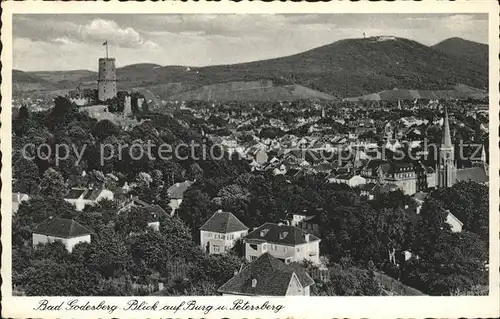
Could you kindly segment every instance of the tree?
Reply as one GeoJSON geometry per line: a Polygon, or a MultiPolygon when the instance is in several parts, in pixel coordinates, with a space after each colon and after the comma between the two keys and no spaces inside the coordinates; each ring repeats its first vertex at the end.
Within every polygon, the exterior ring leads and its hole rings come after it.
{"type": "Polygon", "coordinates": [[[73,219],[76,215],[76,212],[73,206],[62,199],[63,198],[34,196],[30,200],[22,202],[19,207],[18,211],[16,215],[19,219],[20,224],[24,226],[34,227],[49,217],[57,217],[73,219]]]}
{"type": "Polygon", "coordinates": [[[65,195],[66,191],[66,186],[63,178],[61,174],[53,168],[49,168],[44,172],[43,177],[41,181],[41,192],[43,196],[61,198],[65,195]]]}
{"type": "Polygon", "coordinates": [[[31,160],[21,157],[13,160],[13,175],[15,178],[13,181],[13,191],[21,192],[31,194],[36,188],[40,181],[38,166],[31,160]]]}
{"type": "Polygon", "coordinates": [[[160,232],[165,236],[169,236],[177,238],[191,241],[192,239],[191,231],[189,228],[180,218],[176,217],[165,216],[160,219],[160,232]]]}
{"type": "Polygon", "coordinates": [[[329,296],[377,296],[382,295],[382,289],[381,285],[375,277],[374,272],[359,269],[352,267],[345,268],[338,265],[330,269],[331,274],[328,282],[319,282],[312,286],[312,295],[329,296]]]}
{"type": "Polygon", "coordinates": [[[101,277],[96,273],[90,271],[81,264],[65,263],[60,263],[50,260],[42,260],[36,262],[24,272],[20,283],[27,295],[32,296],[87,296],[98,295],[100,290],[101,277]]]}
{"type": "Polygon", "coordinates": [[[139,266],[142,262],[148,268],[153,269],[157,271],[161,271],[167,259],[171,257],[165,238],[161,233],[153,231],[154,232],[146,232],[131,236],[128,240],[132,259],[135,264],[139,266]]]}
{"type": "Polygon", "coordinates": [[[150,213],[147,208],[137,207],[133,207],[130,211],[124,212],[118,216],[115,224],[115,228],[118,233],[125,237],[132,233],[138,233],[146,231],[150,220],[150,213]]]}
{"type": "Polygon", "coordinates": [[[95,124],[95,125],[93,129],[92,128],[92,133],[97,139],[102,140],[110,136],[114,136],[119,134],[119,130],[116,126],[115,124],[108,120],[102,120],[95,124]]]}
{"type": "Polygon", "coordinates": [[[486,242],[489,238],[489,191],[487,186],[481,185],[475,182],[471,181],[469,182],[460,182],[454,185],[450,188],[443,188],[431,193],[432,197],[442,202],[443,207],[449,209],[460,221],[464,223],[464,228],[481,236],[486,242]]]}
{"type": "Polygon", "coordinates": [[[220,254],[218,255],[207,255],[192,269],[190,276],[193,281],[210,281],[214,282],[216,286],[220,286],[234,276],[234,272],[240,269],[242,261],[237,257],[231,254],[220,254]]]}
{"type": "Polygon", "coordinates": [[[92,251],[90,258],[86,261],[90,269],[94,269],[105,278],[111,278],[119,276],[125,270],[129,257],[127,249],[122,239],[111,228],[105,228],[98,233],[94,238],[91,245],[92,251]]]}
{"type": "Polygon", "coordinates": [[[69,255],[67,250],[64,244],[60,241],[54,241],[54,242],[43,244],[38,245],[34,251],[34,258],[40,260],[51,260],[58,263],[63,263],[69,259],[69,255]]]}
{"type": "Polygon", "coordinates": [[[177,211],[177,215],[182,219],[191,230],[193,239],[195,240],[195,242],[199,241],[199,232],[198,230],[202,225],[214,212],[210,209],[210,199],[208,195],[195,187],[194,185],[184,193],[183,200],[181,205],[177,211]]]}

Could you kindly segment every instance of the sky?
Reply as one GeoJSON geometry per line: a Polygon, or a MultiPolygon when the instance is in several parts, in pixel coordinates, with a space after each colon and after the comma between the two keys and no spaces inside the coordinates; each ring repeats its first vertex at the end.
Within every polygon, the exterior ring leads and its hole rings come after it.
{"type": "Polygon", "coordinates": [[[13,15],[13,68],[25,71],[75,70],[80,69],[97,70],[97,59],[106,55],[103,41],[108,40],[110,56],[116,57],[117,67],[138,63],[151,63],[167,65],[202,66],[246,62],[291,55],[347,38],[362,38],[364,33],[368,36],[387,35],[408,38],[427,45],[432,45],[452,36],[483,43],[488,42],[488,22],[486,14],[458,14],[275,14],[271,15],[243,14],[222,14],[218,15],[200,14],[123,14],[93,15],[87,14],[13,15]]]}

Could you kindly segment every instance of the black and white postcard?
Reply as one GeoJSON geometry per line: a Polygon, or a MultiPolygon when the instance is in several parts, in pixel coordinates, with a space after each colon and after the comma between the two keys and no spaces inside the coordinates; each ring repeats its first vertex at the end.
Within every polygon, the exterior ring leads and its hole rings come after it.
{"type": "Polygon", "coordinates": [[[498,92],[499,8],[494,1],[451,2],[334,3],[314,4],[201,3],[39,2],[5,3],[2,18],[2,106],[1,110],[2,190],[2,316],[16,318],[223,318],[495,317],[499,315],[499,185],[498,92]]]}

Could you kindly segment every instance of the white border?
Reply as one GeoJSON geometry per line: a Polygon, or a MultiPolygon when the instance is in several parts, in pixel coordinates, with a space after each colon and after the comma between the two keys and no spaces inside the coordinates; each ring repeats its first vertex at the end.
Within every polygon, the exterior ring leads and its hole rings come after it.
{"type": "MultiPolygon", "coordinates": [[[[1,178],[3,182],[1,191],[2,205],[2,230],[1,237],[3,249],[2,256],[2,317],[25,318],[64,318],[108,317],[131,318],[141,317],[160,318],[185,318],[189,317],[222,318],[255,318],[259,317],[286,318],[323,318],[342,317],[346,318],[407,317],[415,318],[432,317],[496,317],[500,315],[499,258],[499,239],[500,223],[498,211],[499,205],[499,178],[498,119],[499,47],[499,7],[496,1],[462,1],[388,2],[286,3],[226,2],[200,3],[168,2],[56,2],[10,2],[3,2],[1,41],[3,45],[1,57],[2,65],[2,93],[1,136],[0,145],[3,155],[1,178]],[[328,297],[244,298],[256,304],[266,301],[282,304],[286,307],[277,314],[267,311],[254,311],[212,312],[205,316],[202,312],[131,312],[119,311],[114,313],[81,311],[39,312],[33,310],[42,297],[12,297],[11,274],[11,182],[11,129],[12,13],[19,13],[193,13],[450,13],[489,13],[490,99],[490,267],[490,295],[481,297],[328,297]]],[[[231,305],[236,298],[224,297],[142,297],[137,299],[162,302],[175,305],[181,302],[196,299],[198,303],[231,305]]],[[[124,306],[131,297],[81,297],[80,301],[104,301],[124,306]]],[[[52,303],[60,302],[71,298],[50,297],[52,303]]]]}

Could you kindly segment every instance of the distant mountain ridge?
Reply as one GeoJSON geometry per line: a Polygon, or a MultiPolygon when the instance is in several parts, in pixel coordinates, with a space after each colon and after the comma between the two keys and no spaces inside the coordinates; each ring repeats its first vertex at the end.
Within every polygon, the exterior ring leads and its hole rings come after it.
{"type": "Polygon", "coordinates": [[[489,54],[489,50],[488,45],[481,43],[471,41],[460,38],[454,37],[442,41],[432,46],[432,48],[436,49],[445,53],[465,59],[475,63],[483,67],[488,67],[489,54]]]}
{"type": "MultiPolygon", "coordinates": [[[[485,90],[488,85],[488,64],[479,62],[485,58],[474,56],[483,54],[485,45],[465,40],[459,41],[454,38],[446,40],[433,46],[427,46],[412,40],[394,37],[372,37],[364,39],[345,39],[301,53],[279,58],[238,64],[201,67],[175,66],[162,66],[155,64],[143,63],[117,68],[118,89],[129,89],[140,88],[147,89],[160,99],[168,99],[184,92],[196,90],[205,86],[230,82],[244,82],[266,80],[272,80],[276,87],[296,85],[336,97],[359,96],[396,88],[420,90],[449,90],[459,83],[485,90]],[[449,51],[456,51],[456,47],[463,48],[454,54],[449,51]]],[[[95,87],[97,78],[96,72],[86,71],[25,72],[14,70],[13,81],[17,89],[21,90],[32,87],[39,89],[44,87],[48,90],[61,89],[74,89],[80,85],[95,87]],[[18,85],[29,82],[28,86],[18,85]]]]}

